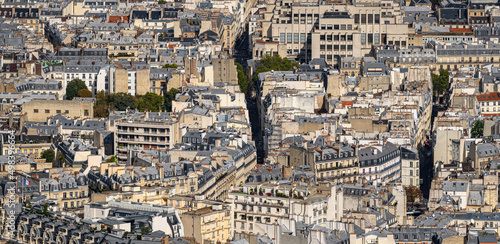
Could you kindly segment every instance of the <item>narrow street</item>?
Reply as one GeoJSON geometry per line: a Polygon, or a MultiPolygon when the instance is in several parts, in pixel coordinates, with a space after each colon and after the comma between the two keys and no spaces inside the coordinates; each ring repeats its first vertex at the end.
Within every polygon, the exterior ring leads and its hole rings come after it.
{"type": "MultiPolygon", "coordinates": [[[[434,135],[431,130],[431,136],[429,141],[429,145],[425,145],[419,150],[420,156],[420,177],[422,182],[421,186],[421,190],[425,199],[429,199],[430,188],[431,186],[431,182],[433,178],[434,170],[433,166],[434,166],[433,152],[434,144],[434,135]]],[[[446,106],[440,105],[434,105],[432,109],[431,125],[432,127],[434,123],[434,119],[438,114],[438,112],[446,110],[446,106]]]]}
{"type": "MultiPolygon", "coordinates": [[[[263,135],[260,125],[260,122],[257,105],[256,97],[251,97],[247,95],[246,99],[252,131],[252,138],[254,139],[257,151],[257,162],[261,165],[264,161],[263,135]]],[[[234,56],[235,62],[240,63],[243,67],[246,71],[247,64],[247,60],[252,59],[249,51],[248,34],[248,27],[236,41],[234,56]]],[[[251,83],[249,86],[253,86],[251,83]]]]}

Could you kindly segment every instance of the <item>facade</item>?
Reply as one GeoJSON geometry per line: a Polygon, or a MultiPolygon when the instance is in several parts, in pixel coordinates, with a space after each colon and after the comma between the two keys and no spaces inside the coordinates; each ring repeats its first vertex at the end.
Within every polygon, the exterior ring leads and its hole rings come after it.
{"type": "Polygon", "coordinates": [[[167,149],[173,147],[174,144],[179,141],[176,137],[178,137],[178,125],[174,119],[169,117],[169,115],[164,113],[148,113],[147,115],[141,118],[130,118],[130,120],[126,118],[115,122],[117,130],[116,138],[118,146],[119,153],[118,157],[123,160],[126,159],[126,154],[121,153],[123,150],[132,149],[167,149]]]}
{"type": "Polygon", "coordinates": [[[70,101],[64,100],[33,100],[27,101],[20,106],[27,114],[27,121],[40,121],[38,122],[46,121],[47,117],[53,116],[59,114],[63,114],[72,118],[78,117],[81,118],[93,118],[94,113],[93,108],[94,102],[92,98],[88,100],[74,100],[70,101]]]}
{"type": "Polygon", "coordinates": [[[491,92],[493,93],[488,93],[476,96],[477,101],[479,109],[481,115],[486,116],[490,116],[500,114],[500,97],[498,92],[491,92]]]}
{"type": "Polygon", "coordinates": [[[419,168],[420,163],[418,151],[410,149],[405,148],[401,148],[401,178],[403,186],[420,186],[420,166],[419,168]]]}
{"type": "Polygon", "coordinates": [[[40,178],[40,192],[42,196],[46,196],[50,200],[55,201],[58,211],[75,211],[82,212],[84,205],[90,202],[90,196],[87,177],[82,174],[74,175],[69,175],[66,173],[58,174],[52,174],[50,178],[40,178]]]}
{"type": "Polygon", "coordinates": [[[385,182],[389,182],[401,179],[401,153],[397,146],[389,142],[387,142],[380,150],[375,147],[370,147],[364,148],[359,150],[360,174],[360,178],[364,178],[366,180],[373,180],[385,182]]]}
{"type": "Polygon", "coordinates": [[[197,242],[202,243],[207,241],[212,242],[220,242],[232,238],[233,231],[233,227],[231,219],[231,213],[230,209],[221,205],[212,205],[212,207],[207,207],[183,213],[181,217],[183,224],[185,228],[184,232],[186,236],[194,237],[197,242]]]}

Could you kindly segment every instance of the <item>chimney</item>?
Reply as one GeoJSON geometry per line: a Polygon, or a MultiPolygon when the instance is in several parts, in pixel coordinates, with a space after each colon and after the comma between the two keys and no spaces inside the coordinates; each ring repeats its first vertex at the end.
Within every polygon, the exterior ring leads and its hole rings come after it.
{"type": "Polygon", "coordinates": [[[208,36],[206,32],[204,34],[204,40],[206,40],[208,36]]]}
{"type": "Polygon", "coordinates": [[[180,36],[180,41],[182,42],[184,39],[183,35],[180,36]]]}
{"type": "Polygon", "coordinates": [[[134,61],[135,60],[131,59],[131,69],[135,68],[134,67],[134,61]]]}

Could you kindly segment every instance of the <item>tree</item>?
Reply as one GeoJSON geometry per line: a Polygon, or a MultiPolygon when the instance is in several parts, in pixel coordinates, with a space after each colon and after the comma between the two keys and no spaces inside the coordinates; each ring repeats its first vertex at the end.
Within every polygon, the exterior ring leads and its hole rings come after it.
{"type": "Polygon", "coordinates": [[[165,69],[172,68],[177,69],[178,67],[178,65],[176,64],[166,64],[163,66],[161,67],[165,69]]]}
{"type": "Polygon", "coordinates": [[[484,121],[482,120],[478,120],[476,121],[475,121],[473,126],[471,130],[471,136],[474,138],[478,138],[483,136],[484,126],[484,121]]]}
{"type": "Polygon", "coordinates": [[[83,89],[88,89],[84,81],[80,79],[76,78],[78,79],[74,79],[69,82],[66,87],[66,96],[67,100],[72,100],[73,98],[77,96],[78,91],[82,90],[83,89]]]}
{"type": "Polygon", "coordinates": [[[441,94],[448,90],[449,84],[449,74],[448,70],[440,70],[439,73],[439,75],[433,74],[432,73],[433,90],[434,94],[441,94]]]}
{"type": "Polygon", "coordinates": [[[48,205],[46,202],[43,207],[43,212],[44,214],[48,212],[48,205]]]}
{"type": "Polygon", "coordinates": [[[246,94],[247,93],[248,85],[248,79],[245,73],[242,65],[238,63],[236,63],[238,79],[238,83],[241,92],[246,94]]]}
{"type": "Polygon", "coordinates": [[[141,227],[141,235],[148,235],[150,231],[150,228],[148,227],[141,227]]]}
{"type": "Polygon", "coordinates": [[[109,108],[108,95],[103,91],[101,91],[96,94],[96,101],[94,107],[94,117],[103,118],[108,117],[109,115],[109,108]]]}
{"type": "Polygon", "coordinates": [[[407,197],[407,201],[413,203],[419,200],[422,196],[423,195],[419,187],[415,186],[406,186],[404,187],[406,192],[407,197]]]}
{"type": "Polygon", "coordinates": [[[135,103],[136,105],[137,98],[129,94],[125,93],[117,93],[113,94],[108,95],[108,101],[110,105],[112,110],[121,111],[125,111],[127,108],[134,109],[136,108],[135,103]]]}
{"type": "Polygon", "coordinates": [[[58,162],[61,167],[66,164],[65,160],[65,156],[61,153],[62,154],[59,154],[57,158],[58,162]]]}
{"type": "Polygon", "coordinates": [[[299,68],[299,63],[297,62],[293,62],[287,58],[283,58],[282,59],[280,55],[269,56],[271,55],[267,55],[259,61],[259,63],[258,68],[256,72],[258,73],[265,72],[273,70],[278,71],[292,71],[295,67],[299,68]]]}
{"type": "Polygon", "coordinates": [[[279,55],[269,56],[271,55],[266,55],[265,57],[260,60],[254,76],[252,78],[253,84],[256,84],[258,79],[258,74],[264,72],[273,71],[291,71],[295,68],[299,68],[299,63],[297,62],[293,62],[289,59],[285,57],[286,58],[281,58],[281,56],[279,55]]]}
{"type": "Polygon", "coordinates": [[[175,88],[171,88],[165,95],[164,103],[165,103],[166,110],[170,112],[171,110],[172,112],[172,101],[174,101],[176,96],[179,92],[179,90],[175,88]]]}
{"type": "Polygon", "coordinates": [[[107,94],[103,91],[101,91],[96,94],[96,102],[94,108],[94,117],[109,117],[109,110],[119,111],[123,111],[127,109],[127,108],[134,109],[136,108],[136,100],[138,99],[131,95],[125,93],[107,94]]]}
{"type": "Polygon", "coordinates": [[[108,159],[105,161],[110,162],[117,162],[117,160],[116,156],[112,155],[114,156],[112,156],[108,159]]]}
{"type": "Polygon", "coordinates": [[[82,89],[78,91],[76,97],[82,97],[91,98],[93,96],[91,91],[90,91],[87,89],[82,89]]]}
{"type": "Polygon", "coordinates": [[[55,154],[54,150],[50,149],[46,149],[48,150],[43,151],[41,155],[41,159],[42,158],[46,159],[46,162],[53,162],[55,157],[55,154]]]}
{"type": "Polygon", "coordinates": [[[164,103],[164,98],[161,96],[155,93],[154,93],[149,92],[144,95],[140,97],[139,98],[136,102],[136,108],[140,111],[144,111],[157,112],[161,110],[162,106],[164,103]]]}

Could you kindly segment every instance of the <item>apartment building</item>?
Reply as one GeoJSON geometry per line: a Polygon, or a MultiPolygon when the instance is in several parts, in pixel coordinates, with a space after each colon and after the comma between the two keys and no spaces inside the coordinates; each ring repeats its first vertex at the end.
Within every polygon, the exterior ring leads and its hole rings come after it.
{"type": "Polygon", "coordinates": [[[257,223],[264,223],[271,224],[276,222],[280,218],[288,218],[290,211],[290,206],[295,202],[301,201],[311,192],[305,187],[286,185],[280,185],[256,183],[247,183],[235,188],[229,194],[227,201],[231,203],[234,214],[234,231],[238,233],[245,232],[253,232],[258,231],[254,228],[257,223]]]}
{"type": "Polygon", "coordinates": [[[82,118],[93,118],[93,110],[94,100],[86,98],[76,98],[72,101],[64,100],[41,100],[29,98],[26,98],[18,101],[19,106],[26,115],[26,121],[32,121],[43,122],[47,120],[47,118],[58,114],[63,114],[69,117],[73,118],[77,117],[82,118]]]}
{"type": "Polygon", "coordinates": [[[352,182],[356,182],[358,179],[359,168],[357,150],[357,146],[350,146],[342,146],[329,148],[325,148],[318,150],[315,156],[314,169],[316,176],[318,180],[330,180],[336,183],[352,182]]]}
{"type": "Polygon", "coordinates": [[[55,202],[59,211],[68,211],[75,212],[73,211],[83,212],[83,207],[85,204],[90,202],[90,197],[87,177],[82,174],[72,174],[64,171],[61,173],[53,172],[49,178],[40,178],[40,194],[55,202]]]}
{"type": "Polygon", "coordinates": [[[402,147],[401,150],[401,177],[403,186],[415,186],[420,187],[420,169],[419,156],[418,152],[414,149],[409,149],[402,147]]]}
{"type": "Polygon", "coordinates": [[[216,243],[225,241],[232,238],[233,231],[233,227],[231,213],[231,209],[227,206],[220,204],[183,213],[181,216],[182,224],[183,222],[185,236],[193,237],[198,243],[203,243],[207,242],[216,243]]]}
{"type": "Polygon", "coordinates": [[[500,114],[500,93],[498,92],[493,92],[484,94],[478,95],[476,95],[477,103],[480,112],[479,113],[483,116],[492,116],[500,114]]]}
{"type": "Polygon", "coordinates": [[[42,153],[46,150],[50,149],[52,144],[53,143],[47,142],[34,143],[24,142],[20,142],[15,144],[13,149],[8,147],[10,146],[6,143],[2,145],[3,150],[2,155],[9,155],[9,151],[15,152],[18,153],[24,153],[24,154],[34,158],[40,158],[42,153]]]}
{"type": "Polygon", "coordinates": [[[115,122],[116,132],[116,141],[118,145],[118,152],[119,150],[118,158],[124,160],[126,159],[126,154],[127,149],[167,149],[172,147],[175,143],[180,141],[178,130],[178,124],[175,119],[171,118],[168,113],[158,113],[150,112],[135,118],[124,118],[115,122]]]}
{"type": "Polygon", "coordinates": [[[494,66],[499,66],[500,60],[500,44],[496,44],[492,42],[488,42],[484,44],[466,44],[444,45],[436,43],[431,43],[430,46],[436,51],[436,68],[451,70],[457,70],[462,67],[475,67],[480,68],[481,65],[488,63],[493,63],[494,66]]]}
{"type": "Polygon", "coordinates": [[[381,146],[375,147],[371,146],[359,150],[360,173],[360,177],[370,181],[390,182],[401,179],[401,162],[400,151],[398,147],[392,143],[388,142],[384,146],[380,147],[381,146]]]}

